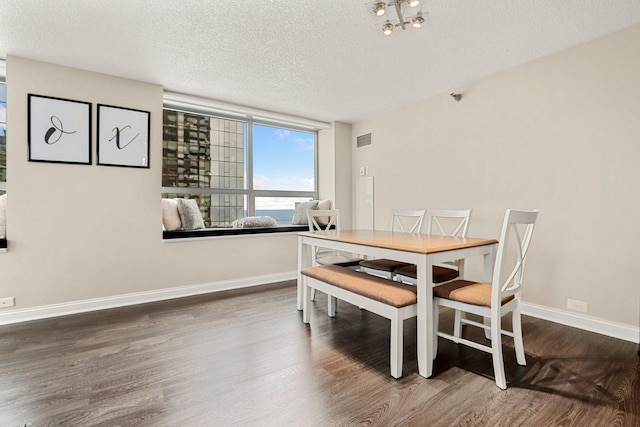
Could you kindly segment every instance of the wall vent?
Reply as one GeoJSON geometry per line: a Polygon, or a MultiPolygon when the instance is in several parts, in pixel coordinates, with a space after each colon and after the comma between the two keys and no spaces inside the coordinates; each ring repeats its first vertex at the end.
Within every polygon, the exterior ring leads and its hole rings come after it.
{"type": "Polygon", "coordinates": [[[372,133],[368,133],[363,135],[357,136],[357,148],[368,146],[372,144],[372,133]]]}

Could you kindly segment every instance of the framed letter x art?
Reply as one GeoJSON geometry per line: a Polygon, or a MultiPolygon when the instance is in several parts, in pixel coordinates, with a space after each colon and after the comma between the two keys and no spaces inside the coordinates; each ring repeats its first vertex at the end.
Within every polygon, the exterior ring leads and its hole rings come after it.
{"type": "Polygon", "coordinates": [[[28,94],[28,161],[84,164],[91,164],[91,103],[31,94],[28,94]]]}
{"type": "Polygon", "coordinates": [[[97,165],[145,168],[149,168],[149,156],[150,112],[120,107],[98,104],[98,112],[97,165]]]}

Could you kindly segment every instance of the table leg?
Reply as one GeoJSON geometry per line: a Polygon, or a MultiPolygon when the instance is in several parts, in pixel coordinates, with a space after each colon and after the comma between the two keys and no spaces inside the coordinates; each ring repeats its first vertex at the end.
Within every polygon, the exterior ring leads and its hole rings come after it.
{"type": "Polygon", "coordinates": [[[309,246],[303,243],[303,236],[298,236],[298,258],[297,281],[297,309],[299,311],[303,309],[302,279],[301,270],[309,265],[309,246]]]}

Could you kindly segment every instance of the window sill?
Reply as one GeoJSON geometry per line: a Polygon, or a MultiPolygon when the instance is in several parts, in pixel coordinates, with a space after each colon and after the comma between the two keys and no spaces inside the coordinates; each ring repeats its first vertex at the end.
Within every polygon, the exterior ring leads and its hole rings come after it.
{"type": "Polygon", "coordinates": [[[307,225],[287,225],[289,226],[242,228],[208,228],[196,230],[187,230],[163,231],[163,241],[179,241],[185,239],[213,238],[220,237],[246,236],[259,235],[265,235],[281,233],[294,233],[306,231],[309,229],[307,225]]]}

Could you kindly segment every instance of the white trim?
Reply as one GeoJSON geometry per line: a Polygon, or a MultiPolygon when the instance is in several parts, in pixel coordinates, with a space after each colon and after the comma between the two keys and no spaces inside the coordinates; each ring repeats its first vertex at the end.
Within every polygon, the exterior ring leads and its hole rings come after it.
{"type": "Polygon", "coordinates": [[[80,313],[152,302],[184,297],[267,284],[294,279],[297,277],[297,272],[293,271],[283,273],[266,275],[177,287],[98,298],[20,309],[16,309],[0,313],[0,325],[10,324],[80,313]]]}
{"type": "Polygon", "coordinates": [[[227,103],[199,97],[172,92],[165,91],[163,97],[164,104],[171,107],[180,108],[199,107],[214,114],[220,114],[232,116],[238,118],[245,118],[252,117],[258,120],[284,125],[289,125],[317,130],[332,128],[329,123],[273,112],[235,104],[227,103]]]}
{"type": "Polygon", "coordinates": [[[564,325],[581,329],[624,340],[636,343],[640,343],[640,327],[611,321],[581,314],[569,312],[555,308],[543,306],[531,303],[521,302],[521,309],[522,314],[550,321],[564,325]]]}
{"type": "Polygon", "coordinates": [[[0,59],[0,76],[7,78],[6,77],[6,60],[2,59],[0,59]]]}

